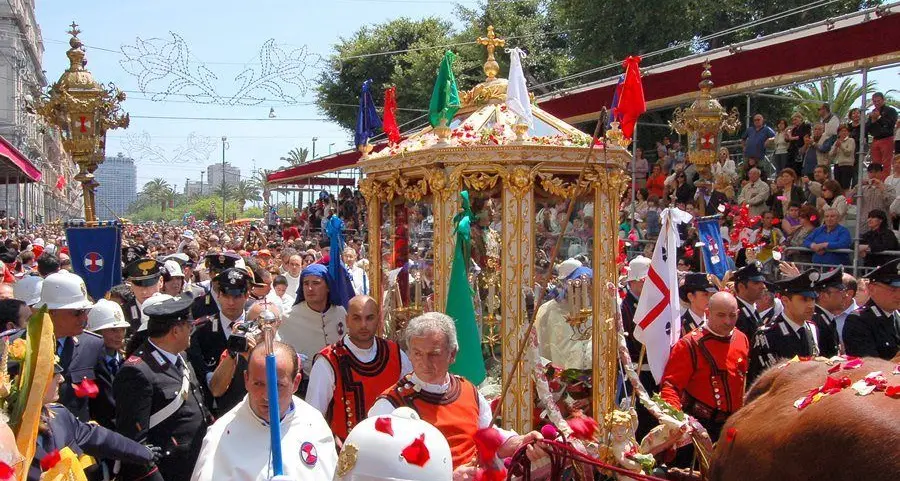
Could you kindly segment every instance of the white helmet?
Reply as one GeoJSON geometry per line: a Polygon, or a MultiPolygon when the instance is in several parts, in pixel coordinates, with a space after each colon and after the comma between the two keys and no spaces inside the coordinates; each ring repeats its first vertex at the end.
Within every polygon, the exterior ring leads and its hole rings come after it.
{"type": "Polygon", "coordinates": [[[38,304],[41,305],[46,304],[49,309],[90,309],[93,305],[88,298],[88,296],[84,282],[80,276],[65,271],[61,271],[56,273],[51,274],[44,279],[41,289],[41,295],[38,304]]]}
{"type": "Polygon", "coordinates": [[[452,458],[449,444],[439,430],[430,424],[421,420],[416,412],[407,407],[399,407],[389,416],[369,417],[361,422],[349,433],[339,456],[334,481],[452,481],[452,458]],[[411,453],[418,453],[417,458],[410,458],[411,453]]]}
{"type": "Polygon", "coordinates": [[[22,301],[27,305],[32,306],[40,302],[42,285],[44,280],[41,276],[35,275],[27,275],[13,284],[14,299],[15,298],[22,301]]]}
{"type": "Polygon", "coordinates": [[[163,264],[163,268],[167,273],[169,277],[184,277],[184,274],[180,265],[174,260],[166,260],[163,264]]]}
{"type": "Polygon", "coordinates": [[[173,299],[173,296],[166,294],[156,293],[145,300],[141,306],[141,323],[138,329],[138,332],[144,331],[148,328],[149,316],[145,312],[147,307],[160,303],[166,300],[173,299]]]}
{"type": "Polygon", "coordinates": [[[105,299],[100,299],[93,307],[88,315],[88,320],[87,329],[96,332],[104,329],[117,328],[128,328],[132,325],[125,320],[123,311],[118,303],[105,299]]]}

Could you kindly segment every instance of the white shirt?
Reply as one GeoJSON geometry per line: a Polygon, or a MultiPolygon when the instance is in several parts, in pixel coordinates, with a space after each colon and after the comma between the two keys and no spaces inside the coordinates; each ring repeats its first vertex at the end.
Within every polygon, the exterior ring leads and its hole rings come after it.
{"type": "Polygon", "coordinates": [[[284,296],[278,296],[273,288],[266,296],[266,301],[273,304],[277,305],[281,308],[282,316],[285,317],[289,315],[292,309],[295,299],[295,298],[290,292],[286,290],[284,296]]]}
{"type": "Polygon", "coordinates": [[[574,332],[566,320],[567,311],[559,301],[553,299],[541,305],[538,309],[536,315],[536,327],[541,356],[566,369],[590,369],[592,361],[592,340],[572,340],[574,332]]]}
{"type": "Polygon", "coordinates": [[[296,277],[291,276],[288,272],[284,272],[284,276],[288,282],[286,293],[295,296],[299,289],[301,276],[299,275],[296,277]]]}
{"type": "Polygon", "coordinates": [[[366,271],[355,264],[353,267],[348,268],[355,295],[369,295],[370,287],[369,280],[366,271]]]}
{"type": "MultiPolygon", "coordinates": [[[[272,476],[270,449],[270,437],[268,424],[253,413],[246,396],[244,400],[210,426],[203,440],[199,457],[191,477],[191,481],[268,481],[272,476]]],[[[320,413],[297,397],[293,397],[293,409],[286,414],[281,423],[281,439],[284,475],[295,481],[331,481],[337,464],[337,454],[332,432],[320,413]],[[311,442],[316,457],[315,462],[304,462],[303,445],[311,442]]]]}
{"type": "MultiPolygon", "coordinates": [[[[333,397],[335,386],[335,379],[333,370],[330,363],[319,355],[314,362],[310,373],[309,382],[306,398],[306,402],[317,409],[324,415],[333,397]]],[[[346,334],[343,339],[345,345],[356,359],[363,363],[371,363],[377,355],[377,341],[368,349],[358,348],[346,334]]],[[[400,353],[401,367],[400,378],[412,371],[412,366],[406,354],[401,349],[400,353]]]]}
{"type": "Polygon", "coordinates": [[[295,348],[301,357],[304,374],[309,375],[312,363],[310,362],[321,349],[327,345],[335,343],[344,335],[345,328],[346,312],[342,306],[329,306],[327,310],[321,313],[312,310],[305,301],[295,305],[278,330],[283,340],[295,348]]]}
{"type": "Polygon", "coordinates": [[[799,331],[802,329],[806,329],[812,340],[817,351],[818,349],[819,343],[817,335],[817,330],[812,328],[807,323],[799,324],[795,322],[789,318],[786,312],[782,312],[782,316],[798,338],[800,337],[799,331]]]}
{"type": "MultiPolygon", "coordinates": [[[[479,430],[492,425],[493,417],[492,411],[489,404],[479,391],[478,394],[479,411],[477,421],[479,430]]],[[[416,374],[411,375],[411,381],[422,390],[435,394],[442,394],[449,390],[451,382],[448,374],[444,383],[440,384],[433,384],[427,383],[418,378],[416,374]]],[[[368,417],[371,417],[391,414],[395,409],[390,401],[382,398],[377,400],[368,413],[368,417]]],[[[508,431],[495,426],[493,427],[502,435],[504,444],[511,437],[517,434],[513,431],[508,431]]]]}
{"type": "Polygon", "coordinates": [[[152,342],[148,338],[148,343],[156,349],[164,358],[168,362],[173,365],[177,365],[177,361],[181,358],[178,354],[174,354],[167,351],[159,347],[152,342]]]}

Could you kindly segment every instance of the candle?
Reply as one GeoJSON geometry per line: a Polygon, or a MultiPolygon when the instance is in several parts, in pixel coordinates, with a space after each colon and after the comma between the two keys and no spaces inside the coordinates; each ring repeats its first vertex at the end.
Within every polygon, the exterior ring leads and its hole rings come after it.
{"type": "Polygon", "coordinates": [[[581,283],[582,297],[582,304],[581,309],[590,309],[590,300],[589,295],[590,287],[588,279],[583,279],[581,283]]]}
{"type": "Polygon", "coordinates": [[[418,309],[422,304],[422,283],[421,276],[417,274],[415,277],[415,291],[414,304],[418,309]]]}

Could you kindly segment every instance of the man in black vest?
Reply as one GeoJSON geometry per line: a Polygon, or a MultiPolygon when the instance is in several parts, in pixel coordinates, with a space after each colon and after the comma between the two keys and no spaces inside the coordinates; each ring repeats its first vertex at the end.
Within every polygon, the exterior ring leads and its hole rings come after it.
{"type": "Polygon", "coordinates": [[[190,308],[194,298],[187,293],[148,307],[144,312],[148,317],[147,338],[125,362],[114,379],[113,389],[116,400],[116,419],[118,432],[139,442],[152,444],[161,448],[163,457],[158,460],[156,466],[124,464],[121,473],[122,479],[137,479],[157,481],[185,481],[189,480],[211,417],[203,401],[203,394],[193,369],[185,362],[183,352],[190,345],[192,324],[190,308]]]}

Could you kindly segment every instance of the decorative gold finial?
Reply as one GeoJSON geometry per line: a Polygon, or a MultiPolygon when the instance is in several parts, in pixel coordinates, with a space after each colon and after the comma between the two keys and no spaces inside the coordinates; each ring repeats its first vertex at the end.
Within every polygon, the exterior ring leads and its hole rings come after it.
{"type": "Polygon", "coordinates": [[[704,70],[701,75],[701,81],[698,85],[701,91],[701,95],[707,98],[711,97],[711,91],[714,85],[711,79],[711,66],[710,61],[706,60],[703,65],[704,70]]]}
{"type": "Polygon", "coordinates": [[[78,30],[78,25],[74,20],[70,26],[72,28],[66,32],[74,37],[77,37],[81,32],[79,28],[78,30]]]}
{"type": "Polygon", "coordinates": [[[487,37],[480,37],[477,39],[477,43],[486,46],[488,54],[487,59],[483,67],[488,81],[494,80],[499,72],[499,64],[495,61],[494,51],[496,47],[501,47],[505,46],[505,40],[497,37],[494,32],[494,28],[491,24],[487,29],[487,37]]]}

